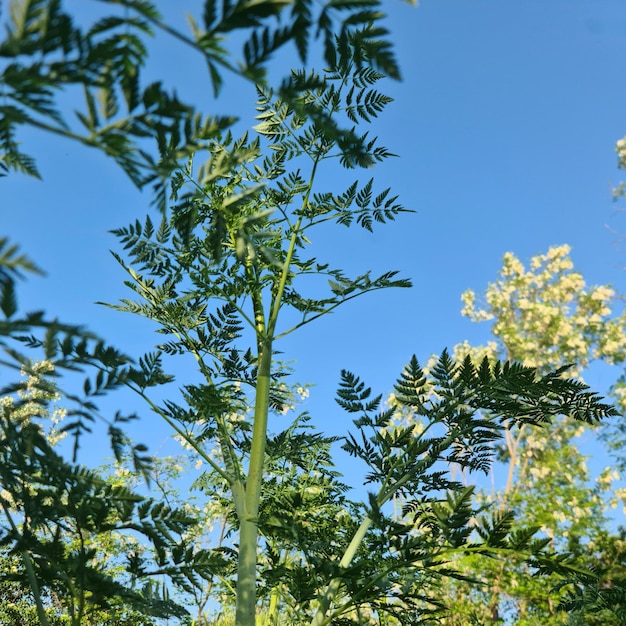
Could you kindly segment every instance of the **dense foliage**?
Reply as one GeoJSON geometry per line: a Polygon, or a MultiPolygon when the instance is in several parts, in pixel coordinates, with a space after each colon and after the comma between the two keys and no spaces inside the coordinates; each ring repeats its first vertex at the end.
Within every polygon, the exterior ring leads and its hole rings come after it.
{"type": "Polygon", "coordinates": [[[561,586],[574,603],[600,580],[570,547],[538,533],[542,524],[524,524],[524,509],[509,501],[493,507],[465,480],[471,473],[489,473],[499,448],[521,432],[541,435],[559,424],[593,425],[616,412],[564,368],[511,362],[516,357],[455,360],[445,350],[425,374],[414,356],[396,381],[394,395],[387,404],[353,373],[343,371],[337,396],[338,406],[355,417],[353,429],[339,441],[318,431],[308,415],[299,415],[285,428],[269,428],[271,414],[285,414],[305,390],[291,388],[288,368],[278,359],[280,340],[355,298],[387,288],[411,286],[393,270],[374,277],[368,270],[354,277],[309,253],[311,231],[329,223],[372,231],[407,212],[388,188],[378,189],[370,176],[351,175],[342,192],[317,189],[324,167],[367,168],[391,155],[367,130],[391,100],[381,90],[382,79],[399,77],[377,0],[216,3],[208,0],[190,35],[173,30],[147,0],[104,0],[120,10],[87,28],[78,27],[59,0],[13,0],[0,55],[4,57],[0,163],[4,171],[38,175],[34,159],[22,151],[15,136],[25,124],[77,140],[109,154],[138,186],[151,186],[158,211],[115,230],[122,249],[117,255],[134,296],[111,307],[150,319],[164,339],[149,353],[133,360],[84,330],[37,314],[20,315],[15,286],[22,272],[37,269],[4,240],[0,249],[0,343],[3,366],[23,375],[1,387],[1,547],[6,557],[0,578],[8,609],[42,624],[149,624],[165,618],[184,623],[207,623],[214,602],[236,624],[423,624],[445,619],[453,607],[439,592],[448,581],[482,582],[482,574],[466,560],[487,559],[501,568],[513,562],[545,584],[561,586]],[[255,82],[259,123],[238,139],[229,131],[233,118],[204,116],[159,84],[142,85],[141,68],[148,56],[147,38],[156,27],[187,43],[206,59],[209,80],[217,94],[225,71],[255,82]],[[175,472],[147,455],[143,446],[129,442],[122,427],[136,415],[101,415],[97,398],[123,386],[137,393],[183,443],[199,505],[170,489],[175,472]],[[275,86],[265,83],[265,66],[278,48],[293,43],[304,65],[314,38],[320,38],[325,71],[295,69],[275,86]],[[76,449],[97,419],[106,422],[117,467],[103,474],[76,464],[76,449]],[[333,445],[338,443],[359,462],[368,494],[364,501],[352,493],[333,465],[333,445]],[[166,364],[188,357],[197,367],[197,379],[163,401],[154,400],[153,388],[173,383],[166,364]],[[61,89],[78,86],[83,89],[85,109],[77,114],[81,128],[73,128],[54,99],[61,89]],[[65,370],[84,372],[81,392],[64,388],[59,376],[65,370]],[[239,64],[224,43],[226,35],[242,30],[243,52],[239,64]],[[132,482],[137,476],[155,487],[149,497],[132,482]],[[65,433],[74,441],[67,458],[58,442],[65,433]],[[67,413],[59,425],[54,422],[56,402],[67,413]],[[401,516],[392,504],[402,502],[401,516]]]}
{"type": "MultiPolygon", "coordinates": [[[[559,601],[570,598],[571,589],[558,592],[542,580],[531,578],[525,563],[511,561],[504,567],[489,560],[472,558],[465,561],[465,570],[479,573],[484,586],[478,593],[462,583],[451,584],[443,592],[454,606],[457,617],[447,617],[446,624],[465,623],[473,614],[482,624],[497,623],[503,619],[516,624],[622,624],[624,611],[623,530],[613,531],[611,509],[624,504],[625,491],[618,487],[618,462],[606,466],[594,477],[581,445],[591,437],[609,438],[621,421],[614,422],[609,430],[583,424],[563,415],[544,430],[529,429],[507,424],[490,488],[481,490],[481,499],[495,507],[516,510],[518,520],[538,525],[553,547],[569,550],[599,573],[601,582],[592,590],[576,592],[585,594],[585,602],[571,601],[568,615],[559,610],[559,601]],[[497,473],[506,478],[496,480],[497,473]]],[[[573,268],[569,245],[552,246],[545,254],[533,256],[527,268],[512,252],[506,254],[497,280],[479,297],[470,289],[462,295],[464,315],[476,322],[491,323],[492,340],[481,346],[471,346],[465,342],[454,347],[456,361],[470,356],[473,360],[511,358],[544,371],[573,364],[569,372],[580,377],[591,364],[601,360],[610,365],[623,364],[625,357],[624,312],[615,312],[615,291],[607,285],[588,286],[583,276],[573,268]]],[[[621,391],[616,399],[621,403],[621,391]]]]}

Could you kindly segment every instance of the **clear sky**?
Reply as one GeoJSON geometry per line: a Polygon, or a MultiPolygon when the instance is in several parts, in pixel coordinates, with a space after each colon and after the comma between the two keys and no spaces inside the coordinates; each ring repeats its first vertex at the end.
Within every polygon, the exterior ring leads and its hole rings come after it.
{"type": "MultiPolygon", "coordinates": [[[[626,257],[609,228],[626,232],[626,223],[611,198],[611,188],[619,181],[614,145],[626,132],[626,3],[619,0],[424,0],[417,9],[396,0],[387,3],[389,24],[405,80],[381,87],[396,99],[372,131],[398,156],[373,171],[379,188],[391,186],[406,207],[417,211],[371,234],[338,227],[316,243],[322,257],[352,273],[395,269],[414,280],[414,289],[375,293],[302,330],[279,346],[295,364],[297,380],[315,385],[306,404],[318,426],[340,435],[350,421],[332,401],[342,367],[352,370],[383,392],[387,391],[413,352],[422,360],[466,338],[475,343],[486,341],[489,330],[460,317],[460,294],[469,287],[480,291],[496,276],[503,253],[513,250],[523,261],[555,244],[571,243],[575,266],[593,284],[609,282],[623,292],[626,257]]],[[[85,324],[128,353],[139,355],[159,340],[148,323],[94,304],[98,300],[113,302],[130,294],[121,283],[125,276],[107,250],[119,248],[108,230],[125,225],[148,212],[148,196],[139,194],[114,164],[95,151],[33,131],[20,132],[23,149],[37,157],[44,182],[13,174],[0,180],[0,230],[18,244],[49,274],[45,279],[31,278],[20,290],[24,309],[42,309],[66,321],[85,324]]],[[[255,96],[249,87],[229,82],[222,97],[215,103],[200,58],[160,37],[148,73],[178,87],[182,98],[201,104],[207,113],[238,113],[251,126],[255,96]]],[[[141,435],[158,446],[166,431],[153,429],[156,419],[145,412],[141,435]]],[[[336,167],[325,174],[332,186],[351,183],[355,174],[336,167]]],[[[178,24],[186,7],[193,13],[199,2],[162,3],[178,24]]],[[[68,10],[80,10],[85,18],[104,9],[100,3],[67,1],[68,10]]],[[[608,374],[593,381],[603,391],[613,378],[608,374]]],[[[373,172],[358,174],[366,181],[373,172]]]]}

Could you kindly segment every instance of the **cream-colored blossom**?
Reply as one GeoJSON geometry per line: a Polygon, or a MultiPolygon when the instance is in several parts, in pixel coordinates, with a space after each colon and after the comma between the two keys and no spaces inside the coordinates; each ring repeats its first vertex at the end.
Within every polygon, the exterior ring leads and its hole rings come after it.
{"type": "Polygon", "coordinates": [[[549,468],[545,466],[538,467],[533,467],[529,470],[531,475],[536,479],[540,479],[544,478],[550,474],[549,468]]]}
{"type": "Polygon", "coordinates": [[[609,299],[613,297],[615,293],[613,289],[607,286],[599,286],[594,288],[590,294],[591,300],[597,300],[604,301],[609,299]]]}
{"type": "Polygon", "coordinates": [[[301,401],[308,398],[310,394],[310,390],[308,388],[298,387],[295,392],[300,396],[301,401]]]}

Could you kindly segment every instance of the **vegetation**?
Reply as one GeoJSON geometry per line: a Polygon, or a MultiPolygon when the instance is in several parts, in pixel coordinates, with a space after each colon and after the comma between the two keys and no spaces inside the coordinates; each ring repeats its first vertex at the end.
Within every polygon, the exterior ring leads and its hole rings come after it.
{"type": "MultiPolygon", "coordinates": [[[[519,520],[539,526],[553,548],[567,550],[601,573],[600,587],[611,590],[610,597],[602,599],[600,615],[594,616],[581,609],[568,615],[559,610],[559,601],[568,597],[568,590],[557,591],[543,580],[531,578],[524,563],[507,562],[506,567],[489,560],[472,558],[465,561],[467,571],[480,572],[484,590],[474,594],[465,583],[455,583],[442,592],[452,599],[462,622],[473,614],[482,624],[499,623],[504,619],[516,624],[622,624],[624,608],[623,567],[620,560],[623,548],[623,531],[612,533],[609,510],[624,502],[625,492],[616,485],[619,475],[615,465],[607,465],[599,476],[593,477],[587,464],[589,460],[580,450],[580,441],[603,434],[596,425],[582,424],[564,415],[541,430],[506,425],[503,444],[498,451],[498,472],[505,480],[492,479],[493,489],[481,491],[481,499],[497,508],[515,510],[519,520]]],[[[505,254],[497,282],[490,283],[484,295],[479,298],[470,289],[463,294],[463,314],[476,322],[490,322],[494,340],[482,346],[471,346],[466,342],[455,347],[454,354],[458,362],[468,355],[475,360],[504,358],[516,360],[546,371],[572,363],[576,365],[569,371],[580,377],[593,361],[602,360],[610,364],[623,364],[625,357],[624,312],[614,315],[613,310],[615,292],[607,285],[589,287],[581,274],[574,271],[569,246],[553,246],[544,254],[533,257],[527,269],[512,253],[505,254]]],[[[459,618],[450,617],[446,623],[457,624],[459,618]]]]}
{"type": "Polygon", "coordinates": [[[583,293],[559,250],[531,263],[544,283],[529,279],[512,256],[505,265],[521,294],[507,316],[496,285],[487,297],[492,310],[480,314],[466,296],[467,313],[498,316],[501,347],[457,359],[444,350],[425,371],[410,354],[387,403],[353,372],[342,371],[337,404],[354,417],[353,428],[340,441],[318,431],[309,415],[300,414],[285,428],[270,428],[271,415],[288,413],[305,390],[291,387],[288,367],[278,359],[280,340],[361,295],[411,283],[391,270],[375,277],[368,270],[354,277],[310,253],[311,232],[331,224],[373,230],[407,212],[390,190],[353,174],[341,192],[318,189],[322,170],[338,162],[348,170],[373,165],[391,156],[367,130],[390,101],[379,85],[399,75],[376,0],[312,2],[207,2],[191,36],[172,30],[147,0],[104,0],[123,9],[85,29],[77,27],[58,0],[13,0],[1,55],[11,60],[4,70],[0,162],[4,170],[39,176],[34,159],[22,151],[14,135],[22,125],[35,126],[105,151],[139,187],[151,186],[156,211],[114,231],[124,252],[116,254],[134,297],[108,306],[151,319],[164,340],[135,361],[86,331],[37,314],[20,314],[15,287],[23,273],[38,269],[4,239],[0,247],[1,365],[22,375],[1,388],[2,569],[3,619],[42,624],[208,624],[217,602],[218,624],[427,624],[463,617],[488,621],[473,609],[466,614],[462,596],[480,599],[493,623],[502,619],[500,595],[485,598],[481,584],[488,581],[508,596],[514,583],[528,585],[522,596],[543,614],[561,620],[565,606],[603,616],[611,592],[593,566],[616,556],[620,544],[598,532],[607,477],[588,503],[580,500],[598,549],[593,563],[577,529],[552,524],[510,480],[502,498],[489,499],[472,485],[471,475],[489,472],[498,457],[509,460],[512,475],[531,484],[549,463],[577,462],[576,480],[557,474],[548,497],[562,502],[583,492],[586,477],[570,441],[578,432],[616,413],[564,365],[602,356],[622,361],[622,346],[603,322],[608,294],[601,288],[583,293]],[[238,139],[230,131],[234,118],[203,116],[159,84],[144,86],[140,77],[152,28],[166,31],[204,56],[216,95],[225,71],[255,82],[259,123],[238,139]],[[126,437],[122,427],[136,415],[101,415],[97,398],[122,386],[133,390],[171,429],[187,450],[184,460],[199,500],[176,494],[176,472],[126,437]],[[316,35],[320,38],[325,71],[295,69],[274,87],[265,82],[267,62],[280,48],[293,43],[303,65],[316,35]],[[105,474],[76,464],[76,450],[96,420],[106,423],[117,467],[105,474]],[[360,465],[368,494],[362,502],[333,466],[333,445],[340,444],[360,465]],[[174,380],[165,367],[176,358],[192,359],[198,379],[158,402],[152,390],[174,380]],[[81,86],[86,107],[77,115],[82,128],[72,128],[54,99],[67,86],[81,86]],[[596,332],[579,340],[576,322],[558,312],[575,300],[581,315],[598,316],[596,332]],[[553,348],[546,363],[530,355],[530,332],[541,327],[553,348]],[[239,30],[245,42],[239,64],[225,46],[225,36],[239,30]],[[514,315],[524,299],[535,306],[528,329],[514,315]],[[82,372],[82,390],[63,387],[61,372],[82,372]],[[545,441],[557,433],[558,447],[549,452],[545,441]],[[149,497],[136,481],[155,486],[149,497]],[[564,337],[561,317],[572,323],[564,337]],[[528,462],[543,455],[541,467],[528,462]]]}

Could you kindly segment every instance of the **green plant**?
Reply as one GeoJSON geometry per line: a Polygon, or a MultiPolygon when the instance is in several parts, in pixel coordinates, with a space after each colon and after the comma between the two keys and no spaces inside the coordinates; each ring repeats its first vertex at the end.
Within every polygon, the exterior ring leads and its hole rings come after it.
{"type": "MultiPolygon", "coordinates": [[[[552,246],[545,254],[533,256],[527,267],[512,253],[505,254],[498,278],[479,297],[470,289],[463,294],[463,314],[476,322],[490,322],[493,340],[482,346],[470,346],[466,341],[454,348],[455,359],[459,362],[469,354],[475,360],[504,358],[517,360],[545,371],[571,363],[570,373],[581,376],[592,362],[600,360],[610,364],[623,364],[625,353],[624,316],[613,313],[615,292],[608,285],[588,286],[582,275],[574,269],[569,246],[552,246]]],[[[595,425],[579,423],[564,415],[542,430],[506,424],[504,444],[498,450],[499,471],[505,479],[498,481],[494,471],[493,488],[482,490],[482,499],[500,508],[516,510],[517,524],[537,524],[554,547],[572,552],[601,576],[595,587],[615,586],[614,577],[620,568],[619,559],[611,558],[609,547],[616,539],[610,531],[609,508],[618,504],[624,493],[615,484],[618,474],[615,466],[607,466],[595,480],[588,467],[588,458],[579,450],[581,438],[599,433],[595,425]]],[[[491,560],[474,558],[464,562],[465,571],[478,572],[484,588],[481,592],[472,592],[467,584],[459,583],[443,590],[459,615],[477,614],[482,623],[497,623],[500,618],[516,624],[565,624],[568,618],[559,603],[568,596],[565,589],[560,593],[545,581],[531,578],[524,562],[508,563],[505,567],[491,560]]],[[[580,601],[576,606],[586,623],[595,623],[590,605],[585,609],[580,601]]],[[[620,618],[606,609],[599,621],[604,624],[620,624],[620,618]]],[[[568,611],[572,616],[574,603],[568,603],[568,611]]],[[[458,624],[451,615],[445,623],[458,624]]]]}
{"type": "MultiPolygon", "coordinates": [[[[137,298],[112,306],[154,320],[165,339],[136,363],[80,329],[48,321],[40,314],[18,320],[12,278],[2,283],[6,364],[33,369],[29,360],[11,347],[18,341],[39,349],[56,368],[93,367],[80,395],[63,393],[74,407],[64,428],[78,442],[97,416],[97,397],[124,384],[139,394],[206,467],[196,485],[219,504],[225,532],[215,546],[200,550],[184,536],[195,520],[160,501],[150,501],[60,457],[30,415],[5,414],[6,467],[2,479],[12,490],[3,507],[9,528],[3,539],[20,557],[20,581],[31,589],[41,624],[48,624],[43,588],[67,590],[67,611],[74,624],[86,619],[90,607],[108,608],[114,596],[158,617],[172,614],[189,621],[179,604],[133,587],[134,579],[169,576],[168,588],[204,598],[215,589],[226,610],[234,608],[236,626],[253,626],[258,608],[267,622],[300,624],[428,623],[447,611],[431,592],[445,578],[473,578],[457,566],[464,554],[519,559],[538,576],[550,574],[576,582],[594,579],[566,554],[558,554],[530,528],[513,528],[514,512],[487,509],[451,472],[489,471],[495,446],[507,428],[541,428],[565,413],[582,422],[596,422],[614,411],[581,383],[564,377],[566,371],[546,372],[505,362],[457,363],[444,351],[428,380],[414,357],[398,380],[395,398],[387,408],[355,374],[343,372],[337,402],[356,417],[354,432],[343,440],[345,449],[365,466],[365,482],[372,490],[365,502],[353,501],[332,464],[331,439],[313,429],[303,415],[275,434],[269,420],[291,404],[287,373],[277,354],[281,339],[363,294],[411,284],[394,273],[352,276],[309,253],[311,233],[333,223],[342,227],[357,225],[369,231],[405,212],[389,189],[376,190],[372,179],[354,176],[341,193],[316,189],[322,167],[337,161],[346,168],[369,167],[391,155],[362,128],[374,121],[390,99],[378,89],[379,80],[399,76],[375,0],[331,1],[315,12],[311,2],[296,1],[284,22],[274,21],[287,7],[278,2],[205,3],[202,28],[194,28],[192,37],[172,32],[205,56],[214,88],[219,87],[219,65],[257,83],[258,126],[237,140],[227,131],[233,119],[204,117],[156,84],[142,89],[138,71],[147,54],[140,39],[152,26],[173,32],[146,0],[119,0],[125,11],[84,31],[74,27],[58,1],[14,2],[8,34],[0,50],[10,58],[41,54],[29,67],[15,61],[2,76],[7,99],[1,136],[4,168],[37,174],[33,161],[21,152],[13,134],[20,124],[31,124],[101,149],[114,158],[138,185],[152,185],[160,213],[115,231],[130,260],[116,255],[137,298]],[[126,572],[132,580],[111,577],[93,561],[92,535],[136,529],[154,545],[154,551],[131,555],[126,572]],[[303,63],[315,32],[323,39],[324,72],[294,70],[274,90],[264,83],[263,70],[273,51],[292,40],[303,63]],[[171,382],[164,357],[190,356],[197,365],[198,380],[182,385],[182,400],[153,401],[150,388],[171,382]],[[86,109],[78,116],[87,133],[69,131],[54,104],[54,90],[67,83],[84,86],[86,109]],[[239,70],[222,47],[221,37],[235,29],[249,29],[239,70]],[[396,520],[391,501],[404,497],[407,521],[396,520]],[[396,414],[408,411],[413,422],[403,425],[394,422],[396,414]],[[24,514],[16,519],[11,507],[19,502],[24,514]],[[199,166],[201,150],[209,157],[199,166]]],[[[108,426],[117,460],[129,455],[137,471],[150,478],[150,465],[141,446],[129,446],[119,425],[132,416],[116,415],[108,426]]]]}

